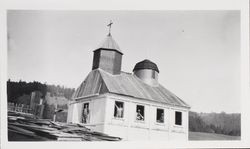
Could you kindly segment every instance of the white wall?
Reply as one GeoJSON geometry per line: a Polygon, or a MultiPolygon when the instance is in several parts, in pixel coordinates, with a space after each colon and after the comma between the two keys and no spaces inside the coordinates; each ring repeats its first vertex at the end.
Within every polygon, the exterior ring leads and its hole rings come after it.
{"type": "Polygon", "coordinates": [[[68,106],[68,110],[67,123],[79,123],[79,116],[77,104],[71,104],[71,102],[68,106]]]}
{"type": "Polygon", "coordinates": [[[70,105],[69,108],[69,113],[68,120],[75,123],[80,123],[82,115],[82,107],[84,103],[88,102],[90,111],[90,124],[83,124],[87,127],[95,131],[103,132],[110,135],[120,137],[126,140],[188,140],[188,109],[179,107],[175,107],[163,104],[128,97],[110,94],[106,94],[98,97],[79,100],[78,102],[70,105]],[[114,111],[115,101],[119,101],[124,103],[124,111],[123,118],[114,118],[114,111]],[[144,106],[144,113],[145,119],[142,123],[135,120],[136,112],[136,105],[138,104],[144,106]],[[156,123],[156,109],[158,108],[164,109],[164,123],[156,123]],[[182,126],[175,125],[175,111],[179,111],[182,112],[182,126]]]}
{"type": "Polygon", "coordinates": [[[188,140],[188,110],[184,108],[180,108],[172,107],[165,105],[161,104],[153,103],[149,101],[138,100],[127,98],[120,96],[109,95],[106,99],[106,112],[105,121],[104,132],[111,135],[120,137],[126,140],[177,140],[175,139],[182,140],[188,140]],[[114,109],[115,101],[119,101],[124,102],[124,118],[120,119],[114,117],[114,109]],[[136,110],[136,106],[137,104],[145,106],[145,122],[139,122],[135,120],[136,110]],[[156,109],[159,108],[164,109],[164,124],[156,122],[156,109]],[[180,126],[175,125],[175,111],[179,111],[182,112],[182,125],[180,126]]]}
{"type": "Polygon", "coordinates": [[[72,113],[73,109],[73,105],[69,104],[71,103],[69,101],[68,108],[67,120],[67,124],[68,123],[72,122],[72,115],[73,117],[72,113]]]}
{"type": "Polygon", "coordinates": [[[170,132],[171,132],[169,137],[171,141],[172,140],[188,140],[188,111],[184,110],[183,109],[174,107],[175,108],[171,108],[170,113],[171,117],[170,118],[170,132]],[[182,124],[181,126],[177,125],[175,125],[175,111],[183,112],[182,113],[182,124]]]}
{"type": "Polygon", "coordinates": [[[87,125],[92,124],[92,125],[94,124],[99,125],[104,123],[105,111],[105,107],[106,101],[104,97],[92,97],[94,98],[82,99],[77,100],[79,101],[72,102],[69,104],[68,121],[69,122],[77,123],[81,123],[82,119],[82,112],[84,103],[89,103],[90,119],[90,123],[87,125]]]}

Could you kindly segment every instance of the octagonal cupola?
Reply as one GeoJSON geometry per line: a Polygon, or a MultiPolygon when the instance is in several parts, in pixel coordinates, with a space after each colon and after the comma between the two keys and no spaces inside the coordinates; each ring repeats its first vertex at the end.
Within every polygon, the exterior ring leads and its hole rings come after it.
{"type": "MultiPolygon", "coordinates": [[[[99,47],[93,51],[94,53],[93,61],[92,70],[99,68],[113,75],[120,74],[121,71],[122,57],[123,54],[115,40],[113,38],[109,29],[109,33],[105,39],[99,47]]],[[[110,23],[109,25],[111,26],[110,23]]]]}

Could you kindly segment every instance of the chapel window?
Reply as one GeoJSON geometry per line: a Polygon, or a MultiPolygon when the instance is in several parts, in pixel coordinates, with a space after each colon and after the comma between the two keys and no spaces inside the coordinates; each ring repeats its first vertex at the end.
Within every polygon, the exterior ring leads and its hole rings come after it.
{"type": "Polygon", "coordinates": [[[155,74],[156,76],[155,71],[152,71],[152,78],[156,79],[154,78],[156,78],[155,74]]]}
{"type": "Polygon", "coordinates": [[[89,123],[90,118],[89,114],[90,115],[89,107],[89,103],[84,103],[83,105],[82,118],[82,123],[89,123]]]}
{"type": "Polygon", "coordinates": [[[144,113],[145,112],[144,108],[145,110],[144,106],[140,105],[137,105],[136,110],[136,120],[143,121],[145,120],[144,113]]]}
{"type": "Polygon", "coordinates": [[[114,113],[114,117],[119,118],[123,118],[124,114],[124,102],[116,101],[115,100],[114,113]]]}
{"type": "Polygon", "coordinates": [[[175,124],[178,125],[182,125],[182,112],[176,111],[175,114],[175,124]]]}
{"type": "Polygon", "coordinates": [[[156,121],[159,123],[164,123],[164,109],[157,108],[156,115],[156,121]]]}

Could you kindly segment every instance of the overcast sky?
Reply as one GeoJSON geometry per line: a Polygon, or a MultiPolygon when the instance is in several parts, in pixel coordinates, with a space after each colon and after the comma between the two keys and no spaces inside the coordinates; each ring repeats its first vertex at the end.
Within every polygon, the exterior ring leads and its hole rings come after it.
{"type": "Polygon", "coordinates": [[[108,29],[107,25],[110,19],[115,23],[112,26],[112,35],[124,53],[122,63],[122,70],[128,72],[132,72],[134,65],[138,62],[145,59],[149,59],[157,64],[160,71],[159,78],[160,83],[179,97],[191,105],[193,111],[202,112],[240,112],[240,11],[9,11],[8,14],[8,76],[11,80],[38,81],[49,84],[63,85],[67,87],[77,88],[91,70],[92,64],[93,52],[104,39],[108,33],[108,29]]]}

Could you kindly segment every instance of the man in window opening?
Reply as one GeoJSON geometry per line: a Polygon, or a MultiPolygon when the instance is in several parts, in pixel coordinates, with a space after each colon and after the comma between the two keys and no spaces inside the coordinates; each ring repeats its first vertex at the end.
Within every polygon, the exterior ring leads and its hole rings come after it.
{"type": "Polygon", "coordinates": [[[83,114],[83,123],[88,123],[89,121],[89,111],[88,104],[86,104],[84,105],[83,114]]]}
{"type": "Polygon", "coordinates": [[[144,118],[141,113],[140,109],[137,110],[136,120],[144,120],[144,118]]]}
{"type": "Polygon", "coordinates": [[[122,118],[123,113],[123,109],[121,104],[120,103],[118,108],[117,104],[115,104],[116,110],[116,117],[121,118],[122,118]]]}

